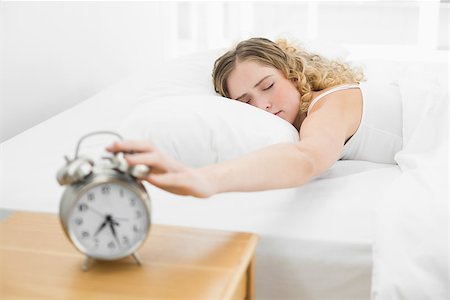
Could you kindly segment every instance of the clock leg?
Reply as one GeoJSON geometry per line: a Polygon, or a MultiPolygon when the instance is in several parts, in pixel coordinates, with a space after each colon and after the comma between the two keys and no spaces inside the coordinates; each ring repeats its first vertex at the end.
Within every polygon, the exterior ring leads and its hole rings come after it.
{"type": "Polygon", "coordinates": [[[138,255],[137,252],[134,252],[132,255],[132,256],[135,260],[138,265],[142,265],[142,261],[138,255]]]}
{"type": "Polygon", "coordinates": [[[82,268],[83,271],[87,271],[92,264],[93,260],[91,257],[87,256],[86,257],[83,263],[81,268],[82,268]]]}

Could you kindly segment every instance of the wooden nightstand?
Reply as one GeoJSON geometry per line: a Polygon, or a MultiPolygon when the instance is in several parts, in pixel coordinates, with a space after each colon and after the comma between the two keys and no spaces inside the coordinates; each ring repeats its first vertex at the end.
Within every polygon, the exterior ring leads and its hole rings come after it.
{"type": "Polygon", "coordinates": [[[143,262],[143,266],[138,266],[131,257],[114,262],[96,261],[87,272],[80,270],[85,257],[73,247],[64,235],[57,215],[44,213],[16,212],[0,222],[0,299],[6,299],[190,299],[194,300],[207,299],[254,299],[254,254],[258,236],[253,234],[158,225],[153,225],[149,236],[142,248],[138,252],[143,262]]]}

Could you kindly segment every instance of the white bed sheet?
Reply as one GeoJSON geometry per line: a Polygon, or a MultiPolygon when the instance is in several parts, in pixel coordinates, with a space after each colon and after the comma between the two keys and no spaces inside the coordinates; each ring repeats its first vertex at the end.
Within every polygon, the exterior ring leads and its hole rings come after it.
{"type": "MultiPolygon", "coordinates": [[[[374,240],[375,210],[387,187],[400,176],[400,169],[396,166],[357,161],[339,161],[329,171],[305,186],[297,188],[254,193],[231,193],[218,195],[206,200],[175,196],[148,185],[153,203],[153,221],[157,223],[252,232],[257,233],[260,237],[256,255],[256,299],[301,299],[305,300],[322,299],[369,299],[371,291],[372,247],[374,240]]],[[[213,93],[208,77],[200,83],[185,74],[210,72],[211,61],[217,54],[212,52],[207,56],[201,56],[185,61],[187,67],[174,78],[138,75],[107,89],[73,108],[46,121],[1,144],[0,207],[5,209],[57,212],[62,189],[55,180],[55,174],[64,162],[63,155],[73,153],[76,141],[84,134],[96,130],[115,129],[122,118],[138,103],[153,97],[186,94],[213,93]],[[202,64],[197,64],[198,58],[202,58],[202,64]]]]}

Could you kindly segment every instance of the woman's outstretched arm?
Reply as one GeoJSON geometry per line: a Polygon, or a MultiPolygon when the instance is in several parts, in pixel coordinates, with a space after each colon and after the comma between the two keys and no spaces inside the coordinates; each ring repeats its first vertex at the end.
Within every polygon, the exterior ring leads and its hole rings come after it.
{"type": "Polygon", "coordinates": [[[304,184],[333,165],[339,159],[346,138],[352,134],[355,126],[347,114],[342,101],[329,101],[307,117],[303,122],[300,132],[300,142],[276,144],[231,160],[199,168],[193,168],[186,166],[163,153],[145,141],[126,141],[118,142],[109,147],[108,151],[115,152],[119,151],[128,152],[135,152],[125,156],[130,165],[145,164],[152,167],[152,171],[145,180],[158,187],[173,193],[204,198],[223,192],[254,191],[294,187],[304,184]]]}
{"type": "Polygon", "coordinates": [[[345,101],[339,102],[335,101],[322,106],[304,120],[300,132],[300,142],[277,144],[225,162],[204,167],[198,170],[213,180],[216,193],[236,191],[258,191],[272,189],[295,187],[302,185],[329,168],[340,158],[345,140],[352,134],[357,126],[354,121],[355,117],[350,116],[343,105],[345,101]]]}

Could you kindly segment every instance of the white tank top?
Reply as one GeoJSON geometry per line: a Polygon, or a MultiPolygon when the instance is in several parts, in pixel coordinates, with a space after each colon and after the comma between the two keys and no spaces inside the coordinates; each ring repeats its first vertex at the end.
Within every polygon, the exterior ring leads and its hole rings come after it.
{"type": "Polygon", "coordinates": [[[363,107],[361,122],[357,130],[351,138],[346,142],[340,159],[349,160],[361,160],[379,163],[385,163],[396,164],[394,157],[397,152],[401,150],[402,146],[402,111],[401,96],[398,86],[392,83],[372,83],[365,82],[358,84],[349,84],[337,86],[313,99],[308,109],[308,113],[321,98],[336,91],[358,88],[362,91],[363,107]]]}

